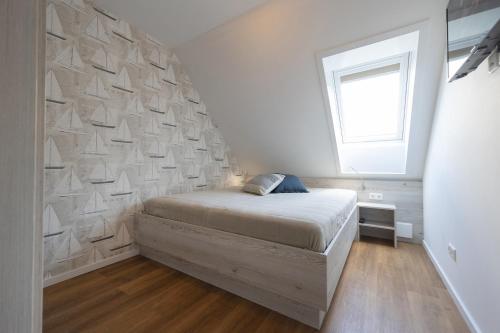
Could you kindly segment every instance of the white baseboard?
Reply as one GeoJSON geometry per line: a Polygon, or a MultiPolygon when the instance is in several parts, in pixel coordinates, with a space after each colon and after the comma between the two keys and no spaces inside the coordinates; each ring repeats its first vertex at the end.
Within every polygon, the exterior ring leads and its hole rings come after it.
{"type": "Polygon", "coordinates": [[[139,249],[135,249],[115,256],[108,257],[103,260],[90,265],[84,266],[49,278],[44,280],[44,288],[61,282],[78,276],[98,269],[129,258],[135,256],[139,254],[139,249]]]}
{"type": "Polygon", "coordinates": [[[478,325],[468,310],[454,287],[451,283],[444,271],[439,264],[436,258],[428,245],[424,239],[423,242],[423,246],[436,269],[444,283],[452,298],[458,309],[468,326],[471,332],[478,333],[482,332],[478,325]]]}

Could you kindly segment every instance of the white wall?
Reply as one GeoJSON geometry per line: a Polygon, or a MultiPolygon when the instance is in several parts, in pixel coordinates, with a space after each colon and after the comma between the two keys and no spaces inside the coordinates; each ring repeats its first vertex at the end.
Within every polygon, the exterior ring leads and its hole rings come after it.
{"type": "Polygon", "coordinates": [[[211,31],[177,48],[176,52],[187,68],[190,75],[204,97],[217,124],[250,173],[278,170],[311,177],[338,177],[335,165],[336,156],[330,135],[315,56],[318,52],[351,43],[428,19],[428,33],[422,36],[418,62],[415,92],[416,103],[413,112],[408,161],[408,178],[421,178],[431,125],[443,51],[442,47],[446,35],[443,23],[446,0],[383,0],[377,1],[355,0],[273,0],[242,16],[211,31]]]}
{"type": "Polygon", "coordinates": [[[452,83],[447,83],[444,74],[438,101],[424,177],[424,238],[428,247],[479,329],[483,332],[500,332],[500,320],[498,302],[500,298],[500,261],[498,257],[500,253],[500,173],[500,71],[490,75],[487,71],[486,62],[479,69],[467,77],[452,83]],[[452,243],[457,248],[457,263],[450,259],[447,252],[448,243],[452,243]]]}

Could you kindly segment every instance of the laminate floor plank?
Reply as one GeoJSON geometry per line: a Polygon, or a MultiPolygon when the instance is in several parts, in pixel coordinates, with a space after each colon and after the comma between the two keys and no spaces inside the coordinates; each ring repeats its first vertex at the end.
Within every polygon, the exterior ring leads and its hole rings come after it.
{"type": "MultiPolygon", "coordinates": [[[[279,333],[311,333],[317,331],[294,320],[143,257],[137,256],[44,289],[44,332],[51,333],[89,332],[124,333],[128,332],[141,333],[161,332],[176,333],[279,333]]],[[[354,243],[334,296],[331,307],[325,318],[321,333],[386,332],[409,333],[470,332],[440,278],[422,247],[418,245],[401,243],[396,250],[387,242],[367,239],[354,243]]]]}

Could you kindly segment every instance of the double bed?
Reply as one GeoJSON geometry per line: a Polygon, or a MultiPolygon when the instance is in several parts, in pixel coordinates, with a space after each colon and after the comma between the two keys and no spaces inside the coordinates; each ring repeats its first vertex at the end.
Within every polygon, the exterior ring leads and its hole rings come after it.
{"type": "Polygon", "coordinates": [[[335,189],[310,189],[310,193],[287,193],[258,196],[242,192],[240,187],[225,190],[192,192],[151,199],[144,203],[144,211],[136,216],[136,240],[142,255],[150,258],[314,327],[319,328],[327,311],[357,230],[357,197],[354,191],[335,189]]]}

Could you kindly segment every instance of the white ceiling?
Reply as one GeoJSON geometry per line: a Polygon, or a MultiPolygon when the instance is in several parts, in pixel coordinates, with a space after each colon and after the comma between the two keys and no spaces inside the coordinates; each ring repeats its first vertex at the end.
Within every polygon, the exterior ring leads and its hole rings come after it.
{"type": "Polygon", "coordinates": [[[95,4],[119,16],[134,25],[149,33],[169,46],[173,47],[186,42],[228,21],[241,15],[257,6],[266,2],[268,0],[139,0],[96,0],[95,4]]]}

